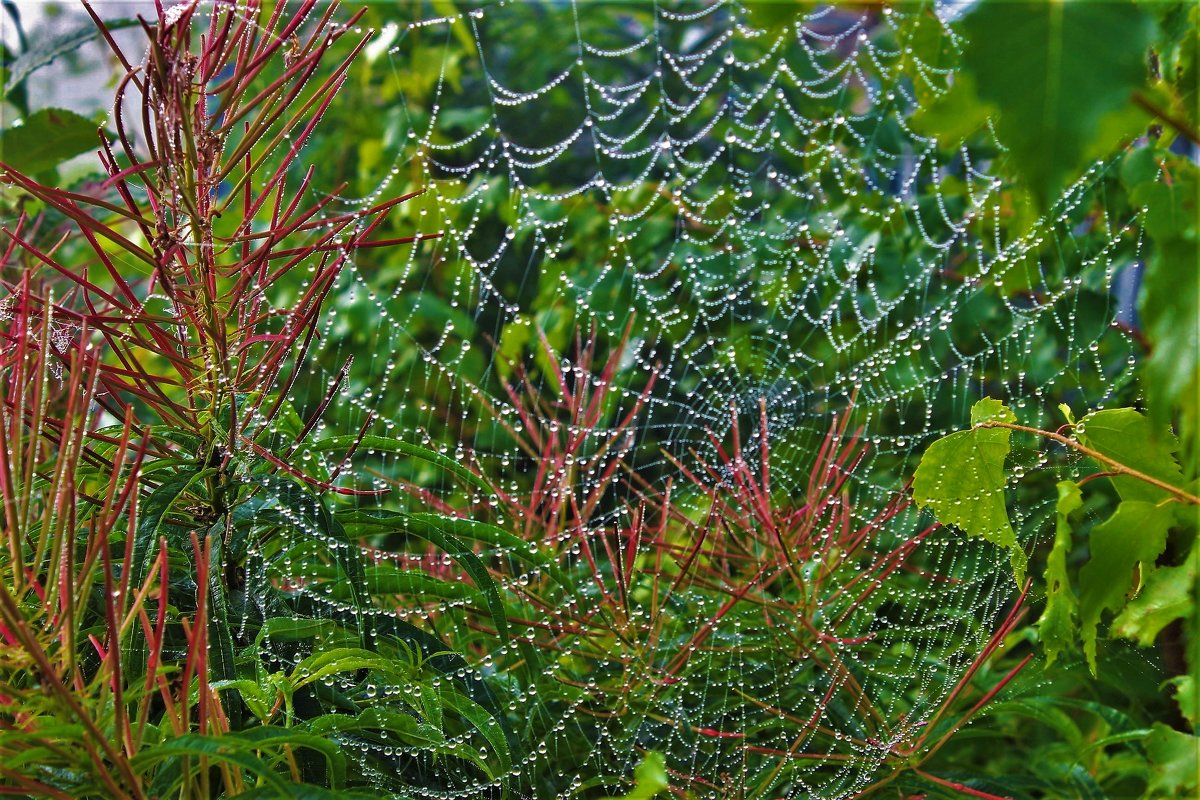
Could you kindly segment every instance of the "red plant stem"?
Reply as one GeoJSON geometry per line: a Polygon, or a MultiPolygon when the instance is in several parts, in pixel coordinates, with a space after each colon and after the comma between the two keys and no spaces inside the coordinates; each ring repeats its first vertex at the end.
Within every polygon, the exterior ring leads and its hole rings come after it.
{"type": "Polygon", "coordinates": [[[967,795],[985,800],[1011,800],[1011,797],[994,795],[990,793],[975,789],[956,782],[943,779],[914,767],[913,772],[925,779],[967,795]]]}

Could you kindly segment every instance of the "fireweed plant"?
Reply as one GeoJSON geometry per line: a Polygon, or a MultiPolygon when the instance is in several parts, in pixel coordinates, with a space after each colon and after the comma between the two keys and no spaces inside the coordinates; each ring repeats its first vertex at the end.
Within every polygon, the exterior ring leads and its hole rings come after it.
{"type": "MultiPolygon", "coordinates": [[[[135,60],[87,7],[121,67],[110,131],[100,130],[101,182],[63,189],[4,165],[1,178],[33,208],[4,229],[3,407],[4,587],[0,600],[1,777],[11,791],[43,796],[202,797],[364,787],[399,795],[593,795],[623,784],[617,751],[670,751],[659,767],[676,794],[765,795],[778,786],[879,786],[905,773],[953,786],[919,768],[988,696],[951,710],[1018,617],[1014,608],[937,708],[924,709],[903,690],[865,692],[854,672],[868,658],[881,668],[898,655],[872,644],[885,586],[894,574],[948,582],[913,556],[937,528],[915,525],[903,495],[861,523],[845,482],[862,449],[845,413],[835,418],[817,454],[805,493],[782,504],[771,488],[765,405],[760,437],[742,443],[735,413],[729,441],[712,440],[717,461],[680,453],[681,485],[657,490],[624,464],[645,397],[622,409],[610,394],[629,333],[601,361],[595,333],[579,342],[567,370],[554,366],[551,395],[517,367],[506,391],[521,420],[490,410],[536,469],[530,485],[510,492],[490,483],[482,459],[457,460],[374,432],[369,415],[356,430],[317,439],[351,364],[303,409],[292,402],[321,343],[316,322],[341,269],[355,252],[412,243],[426,235],[386,236],[387,213],[411,193],[345,214],[334,211],[338,191],[315,193],[302,150],[368,39],[328,64],[331,49],[357,25],[311,0],[293,8],[217,3],[202,23],[191,4],[139,21],[146,57],[135,60]],[[424,461],[461,483],[472,502],[457,507],[411,482],[377,473],[365,485],[348,466],[359,447],[424,461]],[[309,469],[297,453],[310,447],[339,459],[334,470],[309,469]],[[746,765],[740,776],[721,776],[707,767],[734,754],[746,765]],[[712,670],[740,674],[719,694],[706,689],[712,670]],[[535,697],[541,711],[519,719],[510,698],[535,697]],[[391,489],[414,500],[395,510],[375,501],[391,489]],[[630,512],[619,526],[607,512],[619,495],[630,512]],[[592,720],[631,719],[619,736],[592,720]],[[442,616],[467,620],[440,638],[442,616]],[[788,689],[762,691],[786,672],[788,689]],[[581,492],[578,474],[601,471],[581,492]],[[550,771],[538,756],[557,754],[550,771]]],[[[542,339],[547,364],[563,362],[542,339]]]]}
{"type": "MultiPolygon", "coordinates": [[[[1147,732],[1100,703],[1039,695],[1027,609],[1027,544],[1008,523],[1008,433],[1035,434],[1109,459],[1103,423],[1135,413],[1087,417],[1067,435],[1020,425],[1006,407],[933,445],[914,478],[909,448],[930,440],[939,416],[997,363],[1028,366],[1013,390],[1044,400],[1062,371],[1032,353],[1034,340],[1096,364],[1077,384],[1103,394],[1126,378],[1123,335],[1075,324],[1084,280],[1052,285],[1065,256],[1040,264],[1037,247],[1060,226],[1105,290],[1134,228],[1093,213],[1083,183],[1066,193],[1059,218],[1001,245],[1001,220],[1013,216],[965,146],[948,173],[906,178],[899,163],[921,151],[899,96],[947,93],[941,60],[957,41],[935,14],[872,10],[841,33],[836,12],[799,22],[765,4],[703,6],[631,5],[618,20],[515,26],[484,58],[485,12],[434,1],[435,20],[376,27],[378,8],[220,1],[160,7],[122,33],[84,4],[119,69],[112,113],[97,137],[100,178],[66,186],[0,159],[0,181],[15,210],[3,224],[0,311],[0,793],[45,797],[717,798],[1002,797],[1013,787],[964,769],[960,746],[999,708],[1071,733],[1079,716],[1099,719],[1075,742],[1094,764],[1147,732]],[[722,174],[709,138],[734,146],[768,129],[711,124],[693,139],[639,120],[636,87],[719,121],[733,104],[705,70],[741,69],[765,52],[793,57],[805,88],[773,155],[760,188],[781,213],[734,223],[739,161],[722,174]],[[376,88],[355,82],[356,65],[390,60],[413,99],[430,101],[428,141],[411,128],[387,177],[363,201],[321,164],[340,103],[376,88]],[[585,236],[548,245],[561,223],[532,201],[516,216],[475,171],[538,169],[595,142],[642,145],[681,171],[656,183],[645,173],[619,190],[586,158],[565,162],[546,196],[572,209],[585,236]],[[599,132],[564,145],[496,146],[507,112],[547,98],[545,133],[567,121],[599,132]],[[363,388],[347,353],[354,339],[385,345],[385,380],[363,388]],[[657,274],[611,268],[623,246],[671,250],[657,274]],[[513,290],[505,242],[547,248],[546,264],[523,261],[513,290]],[[358,284],[375,267],[399,280],[391,307],[358,284]],[[495,76],[525,71],[527,50],[532,93],[506,90],[495,76]],[[743,286],[735,258],[751,253],[766,266],[743,286]],[[985,274],[1003,291],[1007,315],[986,304],[985,274]],[[471,249],[494,238],[501,255],[475,264],[471,249]],[[765,329],[742,327],[763,290],[765,329]],[[626,56],[654,43],[654,71],[626,56]],[[576,64],[561,72],[538,59],[565,54],[576,64]],[[555,273],[563,248],[581,274],[555,273]],[[582,100],[569,94],[573,69],[584,74],[582,100]],[[921,208],[892,215],[906,191],[921,208]],[[461,69],[478,49],[482,79],[461,69]],[[422,252],[433,262],[428,276],[410,267],[422,252]],[[440,108],[443,90],[471,110],[440,108]],[[829,135],[827,148],[787,150],[829,135]],[[843,286],[878,272],[856,295],[843,286]],[[401,333],[363,336],[376,323],[401,333]],[[962,457],[963,441],[988,457],[962,457]]],[[[1158,513],[1158,551],[1096,558],[1101,577],[1071,596],[1069,520],[1093,475],[1063,484],[1047,582],[1055,587],[1040,628],[1051,659],[1071,657],[1078,618],[1093,669],[1101,614],[1122,608],[1129,575],[1168,549],[1169,510],[1158,513]]],[[[1155,465],[1135,467],[1195,506],[1170,451],[1155,465]]],[[[1021,795],[1056,796],[1045,786],[1101,791],[1077,764],[1021,795]]],[[[1024,443],[1023,462],[1075,477],[1077,465],[1024,443]]],[[[788,99],[759,86],[749,69],[745,97],[788,99]]],[[[1182,582],[1193,557],[1154,574],[1182,582]]]]}

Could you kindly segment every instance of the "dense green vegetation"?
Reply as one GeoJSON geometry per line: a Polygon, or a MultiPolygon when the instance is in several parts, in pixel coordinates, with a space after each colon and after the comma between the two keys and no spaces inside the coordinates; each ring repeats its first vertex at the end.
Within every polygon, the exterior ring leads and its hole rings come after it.
{"type": "Polygon", "coordinates": [[[979,2],[948,23],[923,4],[670,3],[469,5],[448,0],[357,8],[302,2],[185,4],[116,20],[89,6],[86,26],[55,39],[24,37],[3,52],[5,126],[0,155],[0,793],[35,797],[1172,798],[1200,792],[1197,595],[1200,517],[1200,215],[1197,210],[1197,6],[1189,2],[979,2]],[[106,47],[115,111],[95,118],[40,105],[30,79],[90,41],[106,47]],[[606,107],[651,108],[641,128],[606,107]],[[760,118],[744,110],[765,96],[778,103],[760,118]]]}

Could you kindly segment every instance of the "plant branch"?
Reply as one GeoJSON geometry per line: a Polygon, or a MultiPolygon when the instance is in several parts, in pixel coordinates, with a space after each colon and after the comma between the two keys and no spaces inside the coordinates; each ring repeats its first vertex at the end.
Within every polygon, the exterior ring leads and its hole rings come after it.
{"type": "Polygon", "coordinates": [[[1051,439],[1079,452],[1111,468],[1114,472],[1134,477],[1169,493],[1182,502],[1193,505],[1200,505],[1200,497],[1159,479],[1132,468],[1080,443],[1076,440],[1060,434],[1033,427],[999,421],[987,421],[975,427],[982,428],[1002,428],[1029,433],[1051,439]]]}

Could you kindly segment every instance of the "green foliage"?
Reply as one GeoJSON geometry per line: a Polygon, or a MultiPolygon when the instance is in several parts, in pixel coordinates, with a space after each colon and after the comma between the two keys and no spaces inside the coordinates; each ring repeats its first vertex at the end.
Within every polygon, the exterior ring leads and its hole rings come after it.
{"type": "MultiPolygon", "coordinates": [[[[1146,260],[1131,336],[1149,347],[1137,362],[1147,410],[1101,409],[1055,432],[1024,425],[1045,409],[987,398],[972,407],[969,427],[929,444],[913,478],[913,499],[952,530],[927,530],[899,496],[876,516],[859,487],[888,485],[886,458],[861,471],[847,413],[821,438],[806,425],[771,432],[775,461],[717,447],[712,464],[656,438],[680,420],[647,419],[623,348],[653,337],[667,351],[694,332],[638,316],[621,339],[601,321],[643,313],[641,290],[609,265],[612,221],[638,198],[571,196],[558,259],[530,280],[527,266],[498,262],[488,278],[521,309],[500,322],[441,296],[477,276],[449,257],[414,284],[398,245],[439,206],[424,196],[385,209],[356,205],[353,219],[305,203],[345,179],[348,197],[370,196],[445,93],[480,91],[475,22],[447,0],[418,7],[370,6],[360,24],[380,31],[352,68],[346,42],[260,36],[263,72],[243,83],[214,75],[176,96],[174,79],[200,45],[155,24],[138,79],[164,132],[204,133],[193,141],[148,131],[97,140],[93,121],[45,108],[4,133],[6,212],[0,320],[0,480],[5,493],[0,575],[0,793],[58,797],[544,797],[769,796],[798,791],[813,774],[870,776],[863,796],[1174,797],[1196,792],[1197,696],[1195,437],[1198,426],[1196,166],[1171,149],[1195,127],[1195,5],[1183,3],[979,3],[965,10],[963,63],[932,9],[916,10],[895,33],[867,27],[906,64],[899,89],[931,102],[913,121],[951,150],[994,123],[1001,147],[981,151],[1020,179],[998,198],[995,237],[1018,237],[1096,157],[1121,165],[1097,179],[1110,205],[1072,208],[1072,233],[986,274],[963,272],[956,230],[936,280],[971,287],[941,333],[888,353],[877,377],[901,394],[936,380],[946,359],[974,354],[1040,296],[1061,247],[1086,252],[1097,228],[1132,223],[1145,243],[1114,258],[1120,270],[1146,260]],[[992,578],[991,546],[1008,552],[1013,576],[1044,609],[1033,627],[1017,611],[996,631],[934,601],[941,586],[992,578]],[[683,479],[661,492],[619,458],[598,478],[599,453],[628,441],[678,467],[683,479]],[[388,289],[414,343],[383,354],[363,283],[388,289]],[[77,198],[50,180],[64,159],[99,148],[106,157],[77,198]],[[692,765],[721,752],[760,781],[714,788],[692,765]],[[62,319],[87,327],[94,349],[51,350],[62,319]],[[453,389],[419,356],[436,342],[461,375],[453,389]],[[350,242],[359,271],[346,292],[331,265],[350,242]],[[284,137],[303,138],[318,181],[310,186],[284,137]],[[349,356],[388,359],[386,380],[349,369],[349,356]],[[436,31],[384,24],[430,13],[454,19],[436,31]],[[1023,538],[1049,509],[1056,490],[1052,543],[1023,538]],[[520,424],[487,406],[487,397],[511,391],[520,424]],[[901,678],[954,687],[934,705],[901,678]],[[884,633],[906,626],[939,633],[919,646],[884,633]],[[362,401],[398,407],[385,433],[362,401]],[[786,757],[759,745],[782,730],[796,746],[786,757]],[[332,58],[342,83],[296,67],[332,58]],[[961,569],[944,570],[940,553],[973,549],[961,569]],[[308,134],[309,114],[333,93],[323,126],[308,134]],[[138,135],[159,146],[168,170],[145,156],[138,135]],[[400,392],[433,408],[420,414],[393,401],[400,392]],[[794,497],[779,489],[782,473],[802,476],[794,497]],[[384,63],[400,40],[418,57],[384,63]],[[896,598],[928,595],[928,607],[899,608],[896,598]],[[1040,640],[1046,669],[1026,669],[1040,640]]],[[[955,174],[914,181],[899,215],[875,206],[864,175],[839,171],[816,208],[809,197],[784,210],[812,220],[813,237],[843,236],[876,261],[878,282],[808,287],[823,311],[836,290],[869,317],[901,293],[933,219],[957,217],[978,191],[955,174]]],[[[1069,363],[1036,330],[1014,376],[1001,365],[982,369],[994,394],[1027,381],[1060,401],[1052,376],[1093,365],[1069,363]]],[[[534,84],[578,33],[547,24],[518,30],[490,57],[513,60],[534,84]]],[[[1109,278],[1084,269],[1054,314],[1073,333],[1112,325],[1109,278]]],[[[817,388],[874,354],[840,321],[815,342],[805,380],[817,388]]],[[[80,29],[6,60],[8,101],[18,106],[28,75],[97,33],[80,29]]],[[[482,185],[463,213],[499,231],[542,209],[514,201],[511,187],[482,185]]],[[[752,301],[769,309],[783,286],[809,280],[810,261],[766,250],[752,301]]],[[[450,132],[515,125],[503,107],[468,104],[441,112],[450,132]]],[[[891,120],[861,140],[856,119],[829,131],[829,147],[905,148],[891,120]]],[[[757,375],[744,335],[772,338],[757,311],[729,323],[729,363],[757,375]]],[[[789,28],[810,3],[745,3],[748,22],[776,33],[789,28]]],[[[678,278],[680,306],[708,307],[726,275],[678,278]]],[[[536,131],[573,128],[572,108],[549,94],[536,131]]],[[[673,209],[637,220],[647,237],[680,238],[673,209]]],[[[614,14],[628,28],[657,25],[656,9],[631,3],[614,14]]],[[[924,430],[951,425],[949,408],[930,404],[924,430]]],[[[1132,387],[1105,382],[1109,403],[1133,403],[1132,387]]],[[[552,194],[571,177],[549,175],[530,185],[552,194]]],[[[821,150],[804,167],[819,176],[833,169],[821,150]]],[[[430,176],[398,169],[401,192],[430,176]]],[[[742,214],[739,206],[714,199],[710,216],[742,214]]],[[[671,191],[646,179],[629,194],[671,191]]],[[[679,239],[681,260],[704,251],[679,239]]]]}
{"type": "Polygon", "coordinates": [[[1171,521],[1172,509],[1144,501],[1124,500],[1106,521],[1092,529],[1089,538],[1090,560],[1079,572],[1080,593],[1079,610],[1084,652],[1093,671],[1097,670],[1096,657],[1097,628],[1103,611],[1120,609],[1132,593],[1136,574],[1143,575],[1153,568],[1154,561],[1165,547],[1167,529],[1171,521]]]}
{"type": "Polygon", "coordinates": [[[1083,506],[1082,493],[1078,484],[1072,481],[1061,481],[1057,483],[1058,497],[1056,508],[1055,538],[1052,550],[1048,556],[1044,578],[1048,594],[1046,607],[1038,623],[1039,636],[1046,648],[1047,666],[1052,665],[1059,655],[1073,648],[1077,629],[1078,601],[1072,588],[1066,560],[1073,546],[1072,527],[1068,517],[1083,506]]]}
{"type": "Polygon", "coordinates": [[[1148,789],[1153,795],[1167,797],[1183,797],[1193,793],[1200,787],[1200,737],[1176,731],[1160,723],[1156,723],[1146,741],[1147,755],[1150,761],[1152,778],[1148,789]]]}
{"type": "Polygon", "coordinates": [[[96,123],[70,110],[58,108],[45,108],[28,115],[20,125],[8,127],[1,133],[3,146],[0,150],[0,161],[27,174],[35,175],[54,169],[60,162],[96,147],[96,134],[98,127],[96,123]]]}
{"type": "Polygon", "coordinates": [[[1112,150],[1119,142],[1139,133],[1146,123],[1145,113],[1132,110],[1131,94],[1146,83],[1146,54],[1155,37],[1154,19],[1134,1],[1030,3],[984,0],[964,18],[963,31],[967,38],[960,75],[968,76],[949,101],[976,108],[985,104],[996,111],[996,130],[1009,153],[1010,169],[1021,177],[1042,210],[1048,210],[1053,199],[1091,160],[1112,150]],[[965,100],[965,95],[973,89],[978,100],[965,100]]]}
{"type": "Polygon", "coordinates": [[[918,505],[931,508],[940,522],[958,527],[971,536],[977,536],[1009,550],[1015,577],[1019,584],[1024,582],[1026,556],[1019,546],[1007,514],[1004,490],[1007,480],[1003,465],[1010,451],[1010,430],[987,425],[994,422],[1014,422],[1016,418],[1009,409],[997,400],[988,398],[978,402],[971,410],[972,429],[957,432],[936,441],[925,452],[913,479],[913,498],[918,505]]]}
{"type": "MultiPolygon", "coordinates": [[[[1102,456],[1137,472],[1171,486],[1180,487],[1184,483],[1179,463],[1173,455],[1179,446],[1171,430],[1156,428],[1145,415],[1129,407],[1094,412],[1083,417],[1074,429],[1079,442],[1102,456]]],[[[1117,473],[1109,478],[1122,500],[1136,500],[1157,503],[1170,496],[1166,490],[1134,475],[1117,473]]]]}
{"type": "Polygon", "coordinates": [[[652,751],[646,753],[642,761],[635,770],[634,776],[635,786],[631,791],[619,798],[610,798],[610,800],[652,800],[666,790],[670,785],[666,770],[665,759],[661,753],[652,751]]]}

